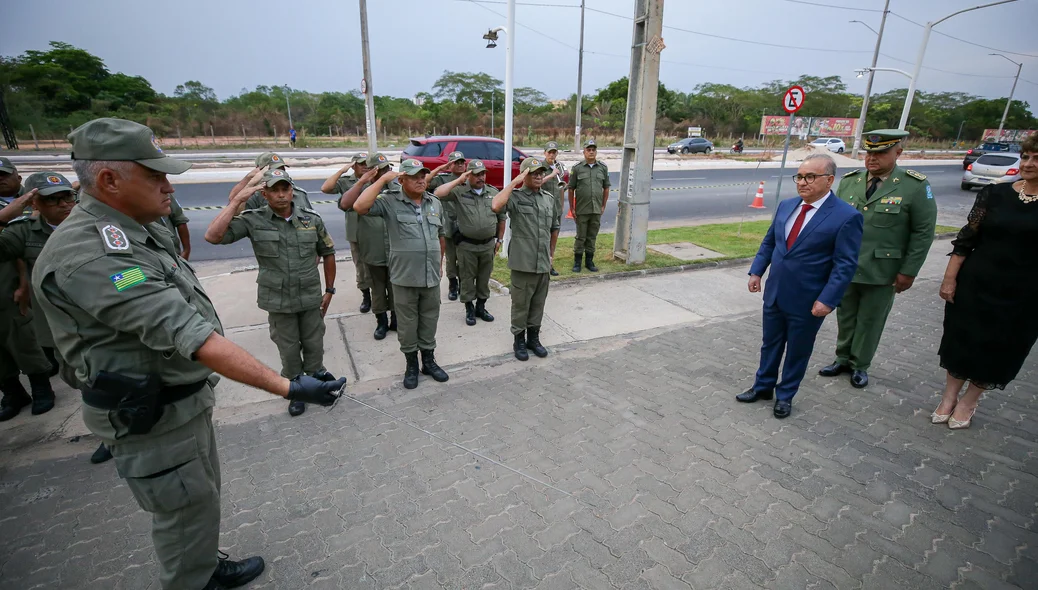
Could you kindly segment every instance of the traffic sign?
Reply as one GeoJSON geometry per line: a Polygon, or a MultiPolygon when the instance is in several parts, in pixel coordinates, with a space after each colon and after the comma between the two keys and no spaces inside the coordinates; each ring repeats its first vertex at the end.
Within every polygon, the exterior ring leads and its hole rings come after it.
{"type": "Polygon", "coordinates": [[[798,111],[803,105],[806,93],[802,87],[795,85],[788,89],[783,99],[783,108],[787,113],[792,114],[798,111]]]}
{"type": "Polygon", "coordinates": [[[362,78],[361,87],[361,91],[362,95],[367,93],[367,89],[366,78],[362,78]]]}

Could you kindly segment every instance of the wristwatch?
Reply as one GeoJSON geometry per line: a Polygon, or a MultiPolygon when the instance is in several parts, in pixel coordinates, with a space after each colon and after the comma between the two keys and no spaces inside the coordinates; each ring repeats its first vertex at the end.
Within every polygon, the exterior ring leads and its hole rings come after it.
{"type": "Polygon", "coordinates": [[[336,290],[334,287],[330,287],[325,289],[325,292],[332,295],[336,294],[336,290]]]}

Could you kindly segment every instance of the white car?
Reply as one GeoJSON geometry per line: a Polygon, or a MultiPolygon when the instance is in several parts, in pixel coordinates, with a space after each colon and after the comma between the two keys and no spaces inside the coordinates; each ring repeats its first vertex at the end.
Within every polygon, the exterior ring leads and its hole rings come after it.
{"type": "Polygon", "coordinates": [[[1004,153],[1000,154],[984,154],[971,164],[963,174],[961,185],[962,190],[969,190],[982,187],[989,184],[1008,182],[1014,182],[1021,179],[1020,172],[1021,158],[1019,154],[1011,153],[1004,153]]]}
{"type": "Polygon", "coordinates": [[[843,140],[836,138],[826,138],[822,137],[811,142],[811,145],[821,148],[821,147],[825,147],[829,149],[829,151],[836,153],[844,153],[846,146],[843,140]]]}

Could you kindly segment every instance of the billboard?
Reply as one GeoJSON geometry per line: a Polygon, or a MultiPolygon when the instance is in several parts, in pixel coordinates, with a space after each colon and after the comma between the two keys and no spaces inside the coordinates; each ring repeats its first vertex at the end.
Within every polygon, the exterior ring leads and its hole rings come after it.
{"type": "MultiPolygon", "coordinates": [[[[808,136],[839,137],[853,137],[859,120],[855,118],[809,117],[793,117],[793,135],[803,138],[808,136]]],[[[787,133],[788,116],[763,116],[760,133],[764,135],[783,135],[787,133]]]]}
{"type": "Polygon", "coordinates": [[[1013,130],[1003,129],[1000,137],[997,129],[986,129],[983,134],[982,141],[998,141],[1014,143],[1020,143],[1032,135],[1038,132],[1034,130],[1013,130]]]}

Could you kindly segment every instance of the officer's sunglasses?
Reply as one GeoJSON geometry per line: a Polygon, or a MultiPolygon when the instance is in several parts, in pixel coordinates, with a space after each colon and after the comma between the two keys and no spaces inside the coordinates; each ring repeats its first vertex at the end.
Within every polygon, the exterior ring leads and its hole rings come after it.
{"type": "Polygon", "coordinates": [[[39,197],[42,203],[53,206],[63,203],[75,203],[75,195],[71,193],[60,193],[52,195],[42,196],[39,197]]]}
{"type": "Polygon", "coordinates": [[[800,174],[792,175],[792,179],[797,183],[804,182],[808,184],[812,184],[819,178],[833,176],[835,175],[825,174],[821,175],[811,174],[804,175],[800,174]]]}

